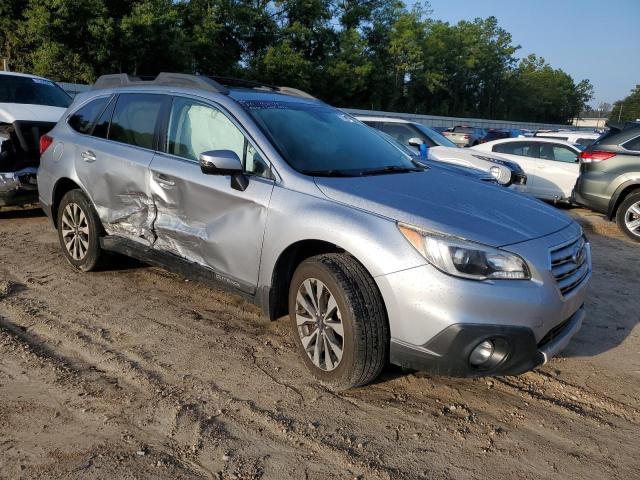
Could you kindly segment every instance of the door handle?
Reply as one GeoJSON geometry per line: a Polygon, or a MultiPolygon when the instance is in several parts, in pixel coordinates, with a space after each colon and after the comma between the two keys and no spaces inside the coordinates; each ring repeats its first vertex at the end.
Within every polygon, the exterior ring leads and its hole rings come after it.
{"type": "Polygon", "coordinates": [[[175,182],[169,179],[169,178],[162,174],[158,174],[154,176],[154,177],[158,184],[162,187],[171,187],[175,186],[175,182]]]}
{"type": "Polygon", "coordinates": [[[88,151],[82,151],[81,156],[85,162],[91,163],[96,161],[96,155],[90,150],[86,150],[88,151]]]}

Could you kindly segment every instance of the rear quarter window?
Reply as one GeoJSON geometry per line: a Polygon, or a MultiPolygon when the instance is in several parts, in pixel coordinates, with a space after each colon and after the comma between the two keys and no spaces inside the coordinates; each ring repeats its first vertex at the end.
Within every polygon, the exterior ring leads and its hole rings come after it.
{"type": "Polygon", "coordinates": [[[623,144],[623,147],[628,150],[636,151],[640,152],[640,136],[637,137],[623,144]]]}
{"type": "Polygon", "coordinates": [[[89,102],[74,113],[69,118],[68,123],[71,128],[76,131],[83,134],[90,134],[93,127],[98,117],[102,112],[108,101],[109,97],[100,97],[89,102]]]}

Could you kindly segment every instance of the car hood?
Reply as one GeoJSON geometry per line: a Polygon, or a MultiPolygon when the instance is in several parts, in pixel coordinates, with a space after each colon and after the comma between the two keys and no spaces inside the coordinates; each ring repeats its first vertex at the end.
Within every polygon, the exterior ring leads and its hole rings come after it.
{"type": "Polygon", "coordinates": [[[57,123],[60,118],[66,109],[64,108],[41,105],[5,103],[0,103],[0,122],[8,123],[12,123],[16,121],[29,121],[50,122],[57,123]]]}
{"type": "Polygon", "coordinates": [[[562,229],[573,222],[569,217],[540,201],[505,188],[472,179],[440,169],[433,169],[418,172],[357,177],[315,177],[316,184],[323,194],[335,201],[398,221],[497,247],[517,243],[547,235],[562,229]]]}

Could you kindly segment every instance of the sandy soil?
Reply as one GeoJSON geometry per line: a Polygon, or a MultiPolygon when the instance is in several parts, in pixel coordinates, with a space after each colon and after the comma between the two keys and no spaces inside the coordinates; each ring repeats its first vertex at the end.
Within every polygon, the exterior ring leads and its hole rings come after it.
{"type": "Polygon", "coordinates": [[[297,358],[285,319],[271,323],[261,319],[257,309],[239,298],[123,258],[116,259],[108,272],[77,274],[63,261],[53,229],[39,211],[0,211],[0,478],[149,478],[324,479],[331,478],[402,479],[422,478],[439,479],[640,478],[640,311],[636,297],[640,246],[624,239],[615,226],[584,210],[569,211],[584,224],[594,247],[594,273],[585,326],[563,355],[537,371],[517,377],[467,380],[439,378],[388,369],[376,384],[337,395],[311,380],[297,358]]]}

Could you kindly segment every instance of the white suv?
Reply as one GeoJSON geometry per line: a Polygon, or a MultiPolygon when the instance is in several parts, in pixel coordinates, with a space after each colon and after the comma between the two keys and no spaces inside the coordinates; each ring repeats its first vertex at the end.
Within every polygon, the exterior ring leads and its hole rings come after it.
{"type": "Polygon", "coordinates": [[[37,76],[8,72],[0,72],[0,206],[31,204],[38,201],[36,176],[40,155],[39,138],[53,128],[71,102],[71,97],[54,82],[37,76]]]}

